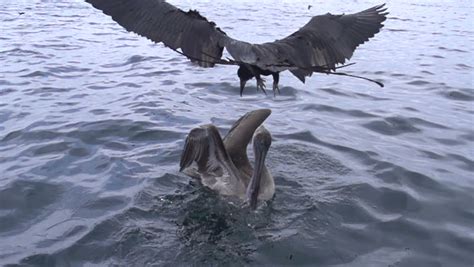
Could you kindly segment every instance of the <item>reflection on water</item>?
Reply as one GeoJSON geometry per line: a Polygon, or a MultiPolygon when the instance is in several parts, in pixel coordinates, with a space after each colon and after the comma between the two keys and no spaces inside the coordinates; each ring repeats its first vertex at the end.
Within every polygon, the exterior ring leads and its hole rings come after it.
{"type": "MultiPolygon", "coordinates": [[[[251,86],[240,99],[236,68],[222,66],[212,69],[199,69],[177,54],[123,30],[106,16],[81,1],[38,1],[2,1],[0,8],[0,52],[0,264],[43,265],[164,265],[173,263],[207,265],[278,265],[301,264],[323,266],[472,266],[474,211],[472,204],[474,154],[472,60],[473,32],[470,28],[474,6],[468,1],[424,1],[415,3],[399,0],[388,3],[390,15],[382,32],[356,52],[348,72],[381,80],[386,86],[382,89],[366,82],[348,78],[314,75],[304,85],[289,74],[282,74],[280,96],[264,95],[251,86]],[[273,114],[265,123],[275,138],[267,160],[276,182],[276,196],[255,213],[233,204],[232,200],[205,189],[178,172],[178,161],[186,134],[199,124],[216,123],[224,133],[241,114],[255,108],[272,108],[273,114]]],[[[251,1],[223,2],[216,6],[204,1],[173,2],[184,8],[197,8],[232,36],[255,42],[263,42],[283,37],[302,26],[312,15],[330,12],[354,12],[379,3],[368,1],[354,1],[343,6],[321,1],[285,1],[259,8],[251,1]]]]}

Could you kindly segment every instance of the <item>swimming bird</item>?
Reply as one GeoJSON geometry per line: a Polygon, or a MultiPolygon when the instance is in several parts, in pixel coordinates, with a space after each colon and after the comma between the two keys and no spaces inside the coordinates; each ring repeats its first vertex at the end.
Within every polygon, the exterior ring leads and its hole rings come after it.
{"type": "Polygon", "coordinates": [[[275,190],[274,179],[265,164],[267,153],[271,145],[271,134],[262,124],[271,113],[270,109],[259,109],[247,113],[235,122],[223,140],[216,126],[209,124],[192,129],[186,139],[180,162],[180,171],[192,177],[200,180],[202,184],[223,195],[236,196],[247,202],[252,209],[256,208],[258,200],[268,200],[273,197],[275,190]],[[247,155],[247,146],[250,142],[253,136],[254,166],[251,165],[247,155]]]}
{"type": "Polygon", "coordinates": [[[365,79],[383,86],[382,83],[367,78],[335,71],[351,58],[356,48],[380,31],[388,13],[382,4],[354,14],[348,14],[334,15],[329,13],[312,17],[309,22],[297,31],[282,39],[261,44],[253,44],[230,37],[213,22],[208,20],[195,10],[184,11],[162,0],[85,0],[96,8],[102,11],[127,30],[138,34],[158,43],[162,42],[166,46],[183,55],[200,66],[205,67],[213,67],[217,64],[232,65],[240,66],[237,73],[240,80],[240,95],[242,95],[246,82],[255,77],[257,89],[265,92],[266,87],[262,76],[273,75],[273,93],[279,92],[279,73],[288,70],[295,76],[304,83],[306,78],[314,73],[322,73],[348,76],[365,79]],[[232,58],[222,59],[224,47],[232,58]]]}

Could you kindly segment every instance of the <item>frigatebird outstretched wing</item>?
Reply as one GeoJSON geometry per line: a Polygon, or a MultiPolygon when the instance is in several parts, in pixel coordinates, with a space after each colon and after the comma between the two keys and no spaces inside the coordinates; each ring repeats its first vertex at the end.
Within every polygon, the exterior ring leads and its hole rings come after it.
{"type": "Polygon", "coordinates": [[[204,67],[211,67],[219,63],[227,62],[231,64],[240,64],[244,63],[256,66],[262,69],[276,72],[289,70],[301,80],[315,72],[335,70],[337,64],[343,64],[346,59],[350,59],[356,47],[375,35],[383,27],[382,23],[386,18],[386,10],[382,4],[354,14],[333,15],[329,13],[313,17],[307,24],[294,33],[283,39],[262,44],[253,44],[231,38],[213,22],[209,21],[198,12],[194,10],[185,12],[163,0],[86,0],[96,8],[101,10],[126,29],[148,38],[157,43],[162,42],[167,46],[175,50],[180,49],[183,54],[193,61],[204,67]],[[221,59],[225,47],[235,61],[225,61],[221,59]]]}
{"type": "Polygon", "coordinates": [[[167,46],[175,50],[180,48],[183,54],[203,67],[212,67],[217,59],[221,58],[223,50],[223,46],[222,42],[225,38],[225,33],[216,27],[215,23],[209,21],[197,12],[192,10],[185,12],[170,4],[163,0],[85,0],[89,3],[109,16],[128,31],[134,32],[151,40],[157,43],[163,42],[167,46]]]}
{"type": "Polygon", "coordinates": [[[304,76],[310,76],[312,72],[329,71],[335,70],[337,64],[343,64],[346,60],[351,58],[356,48],[380,31],[383,26],[382,22],[386,20],[387,11],[382,4],[354,14],[340,15],[333,15],[329,13],[313,17],[307,24],[291,35],[283,39],[262,44],[253,44],[237,41],[231,41],[225,46],[236,61],[241,61],[267,70],[276,71],[289,70],[304,82],[304,76]]]}

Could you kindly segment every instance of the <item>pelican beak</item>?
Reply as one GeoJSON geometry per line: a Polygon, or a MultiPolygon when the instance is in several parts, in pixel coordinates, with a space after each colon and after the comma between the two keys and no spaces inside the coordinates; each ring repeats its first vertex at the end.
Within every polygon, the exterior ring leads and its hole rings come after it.
{"type": "Polygon", "coordinates": [[[247,189],[247,200],[252,210],[256,209],[260,189],[260,185],[262,177],[264,165],[268,149],[268,147],[263,144],[259,142],[254,142],[255,158],[255,163],[253,175],[251,179],[250,183],[247,189]]]}
{"type": "Polygon", "coordinates": [[[247,80],[241,79],[240,79],[240,95],[242,98],[243,92],[243,91],[245,87],[247,80]]]}

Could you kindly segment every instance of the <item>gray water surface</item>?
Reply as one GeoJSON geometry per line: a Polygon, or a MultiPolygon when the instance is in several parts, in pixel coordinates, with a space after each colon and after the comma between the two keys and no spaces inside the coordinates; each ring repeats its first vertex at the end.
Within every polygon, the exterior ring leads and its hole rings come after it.
{"type": "MultiPolygon", "coordinates": [[[[235,67],[199,68],[170,50],[124,30],[109,18],[82,1],[1,0],[0,9],[0,264],[51,266],[216,265],[398,266],[474,266],[474,174],[473,5],[471,1],[399,0],[387,3],[390,13],[382,31],[356,51],[347,72],[376,79],[385,83],[385,89],[364,81],[336,76],[315,75],[303,84],[288,73],[281,75],[281,96],[257,94],[253,81],[241,99],[235,67]],[[275,138],[267,160],[276,182],[276,197],[255,212],[243,209],[201,186],[178,172],[179,157],[188,131],[201,124],[216,123],[223,135],[240,115],[257,108],[270,108],[274,111],[265,124],[275,138]]],[[[271,41],[285,36],[296,30],[317,14],[360,11],[381,2],[363,0],[340,3],[335,1],[197,1],[171,1],[184,9],[196,8],[230,35],[251,42],[271,41]]]]}

